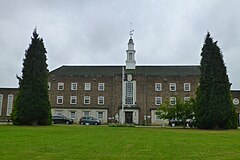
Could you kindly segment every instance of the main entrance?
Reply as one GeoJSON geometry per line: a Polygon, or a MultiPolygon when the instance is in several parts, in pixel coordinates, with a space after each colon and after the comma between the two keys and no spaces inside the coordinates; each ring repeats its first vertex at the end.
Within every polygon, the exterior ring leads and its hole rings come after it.
{"type": "Polygon", "coordinates": [[[133,112],[125,112],[125,123],[133,123],[133,112]]]}

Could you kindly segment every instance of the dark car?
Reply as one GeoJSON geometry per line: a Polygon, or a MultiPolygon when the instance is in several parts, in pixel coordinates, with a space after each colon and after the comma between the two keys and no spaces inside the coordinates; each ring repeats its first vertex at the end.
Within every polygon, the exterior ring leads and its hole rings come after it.
{"type": "Polygon", "coordinates": [[[172,119],[170,120],[169,121],[169,125],[173,127],[182,125],[182,120],[176,119],[172,119]]]}
{"type": "Polygon", "coordinates": [[[169,125],[173,127],[177,126],[181,126],[185,125],[186,127],[190,127],[191,128],[195,126],[196,120],[194,119],[186,119],[185,124],[184,121],[177,119],[172,119],[170,120],[169,121],[169,125]]]}
{"type": "Polygon", "coordinates": [[[83,117],[81,118],[80,119],[79,124],[84,125],[86,124],[87,126],[87,124],[92,125],[100,125],[101,123],[102,122],[98,119],[93,117],[83,117]]]}
{"type": "Polygon", "coordinates": [[[69,118],[64,117],[66,116],[60,115],[55,115],[57,116],[52,116],[52,120],[53,124],[72,124],[73,122],[73,120],[69,118]]]}

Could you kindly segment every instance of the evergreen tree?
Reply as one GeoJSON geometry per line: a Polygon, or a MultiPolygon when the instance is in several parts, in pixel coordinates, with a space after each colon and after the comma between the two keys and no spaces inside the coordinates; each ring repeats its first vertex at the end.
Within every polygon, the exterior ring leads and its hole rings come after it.
{"type": "Polygon", "coordinates": [[[227,73],[226,72],[226,67],[224,63],[222,54],[219,47],[217,46],[217,42],[213,42],[213,40],[208,32],[202,49],[201,56],[202,56],[200,70],[201,70],[200,85],[197,92],[196,105],[196,111],[197,127],[204,129],[220,129],[237,128],[237,115],[233,105],[231,96],[230,91],[230,85],[227,73]]]}
{"type": "Polygon", "coordinates": [[[39,37],[36,28],[33,33],[33,37],[31,39],[31,43],[26,51],[25,55],[25,59],[23,61],[22,77],[17,77],[19,80],[19,89],[16,100],[14,104],[14,109],[12,115],[13,123],[19,125],[44,125],[51,124],[51,108],[49,100],[48,91],[48,81],[47,83],[48,73],[46,60],[46,50],[44,46],[43,39],[39,37]]]}

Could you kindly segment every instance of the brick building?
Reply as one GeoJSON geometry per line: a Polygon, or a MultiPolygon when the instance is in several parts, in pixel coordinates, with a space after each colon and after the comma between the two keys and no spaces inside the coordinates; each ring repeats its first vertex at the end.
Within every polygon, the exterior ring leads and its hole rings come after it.
{"type": "MultiPolygon", "coordinates": [[[[136,66],[134,45],[132,37],[130,37],[128,44],[126,65],[118,66],[62,66],[50,72],[49,79],[49,96],[52,107],[52,114],[57,115],[61,114],[71,118],[77,123],[82,116],[93,116],[101,119],[103,123],[117,122],[141,124],[145,123],[152,124],[158,124],[163,123],[155,114],[159,105],[165,101],[169,101],[173,106],[176,102],[177,98],[187,102],[191,97],[195,97],[195,93],[199,82],[200,73],[199,66],[149,66],[138,65],[136,66]]],[[[11,104],[17,89],[0,89],[0,119],[7,119],[12,108],[11,104]]],[[[233,98],[233,102],[239,114],[240,112],[240,107],[239,103],[240,93],[239,91],[232,91],[233,98]]]]}

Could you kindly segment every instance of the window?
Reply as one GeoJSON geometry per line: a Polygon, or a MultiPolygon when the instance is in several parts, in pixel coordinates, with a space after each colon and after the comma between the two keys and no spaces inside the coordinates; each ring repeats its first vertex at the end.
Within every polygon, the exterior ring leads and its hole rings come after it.
{"type": "Polygon", "coordinates": [[[0,115],[1,117],[2,108],[3,100],[3,96],[4,95],[0,94],[0,115]]]}
{"type": "Polygon", "coordinates": [[[11,94],[9,94],[8,97],[7,109],[7,113],[6,116],[10,116],[12,112],[13,102],[13,95],[11,94]]]}
{"type": "Polygon", "coordinates": [[[133,60],[133,53],[129,53],[129,60],[133,60]]]}
{"type": "Polygon", "coordinates": [[[70,99],[70,104],[77,104],[77,97],[75,96],[71,96],[70,99]]]}
{"type": "Polygon", "coordinates": [[[76,117],[76,112],[74,111],[70,111],[70,117],[71,119],[75,119],[76,117]]]}
{"type": "Polygon", "coordinates": [[[84,104],[90,104],[90,96],[84,96],[84,104]]]}
{"type": "Polygon", "coordinates": [[[57,104],[63,104],[63,96],[57,96],[57,104]]]}
{"type": "Polygon", "coordinates": [[[161,105],[162,103],[162,97],[155,97],[155,105],[161,105]]]}
{"type": "Polygon", "coordinates": [[[184,97],[184,103],[189,102],[190,102],[190,97],[184,97]]]}
{"type": "Polygon", "coordinates": [[[170,105],[176,105],[176,97],[170,97],[170,105]]]}
{"type": "Polygon", "coordinates": [[[133,104],[133,83],[131,82],[126,82],[126,91],[125,104],[133,104]]]}
{"type": "Polygon", "coordinates": [[[91,83],[85,83],[85,90],[91,90],[91,83]]]}
{"type": "Polygon", "coordinates": [[[100,105],[104,105],[104,97],[103,96],[99,96],[98,99],[98,104],[100,105]]]}
{"type": "Polygon", "coordinates": [[[84,111],[83,114],[84,117],[89,117],[90,115],[90,111],[84,111]]]}
{"type": "Polygon", "coordinates": [[[77,90],[77,83],[71,83],[71,90],[77,90]]]}
{"type": "Polygon", "coordinates": [[[162,86],[161,83],[155,83],[155,91],[161,91],[162,90],[162,86]]]}
{"type": "Polygon", "coordinates": [[[55,115],[63,115],[63,111],[61,110],[55,110],[55,115]]]}
{"type": "Polygon", "coordinates": [[[102,112],[97,112],[97,118],[99,119],[103,119],[104,117],[104,112],[100,111],[102,112]]]}
{"type": "Polygon", "coordinates": [[[51,82],[48,82],[48,90],[52,89],[51,88],[51,82]]]}
{"type": "Polygon", "coordinates": [[[98,86],[98,90],[100,91],[104,91],[104,83],[99,83],[98,86]]]}
{"type": "Polygon", "coordinates": [[[170,89],[169,87],[170,91],[176,91],[176,83],[170,83],[170,89]]]}
{"type": "Polygon", "coordinates": [[[184,83],[184,91],[190,91],[191,90],[190,85],[190,83],[184,83]]]}
{"type": "Polygon", "coordinates": [[[58,85],[58,90],[64,90],[64,83],[63,82],[59,82],[58,85]]]}

